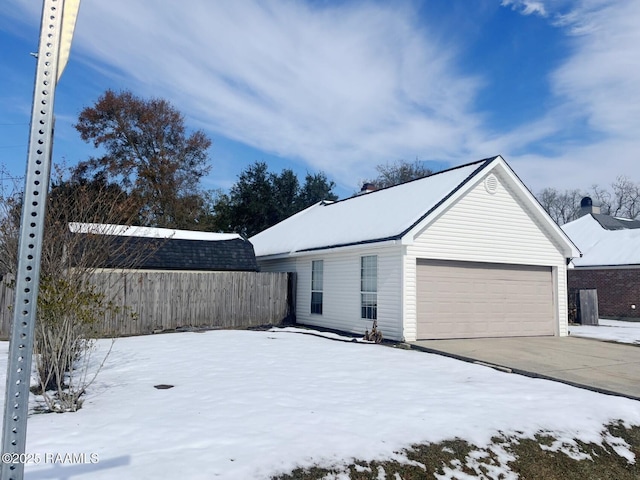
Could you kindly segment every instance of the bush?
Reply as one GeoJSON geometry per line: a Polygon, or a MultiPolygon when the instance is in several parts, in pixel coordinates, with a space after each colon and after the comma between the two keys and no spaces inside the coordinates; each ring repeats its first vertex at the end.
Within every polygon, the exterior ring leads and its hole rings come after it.
{"type": "Polygon", "coordinates": [[[377,320],[374,320],[371,332],[365,329],[364,340],[373,342],[377,344],[382,343],[383,339],[383,336],[381,331],[377,329],[377,320]]]}
{"type": "Polygon", "coordinates": [[[75,278],[41,278],[38,300],[38,320],[36,326],[34,345],[34,359],[39,382],[38,392],[42,396],[48,411],[75,411],[82,406],[81,397],[98,373],[100,365],[92,369],[91,356],[95,346],[95,329],[98,322],[108,313],[119,308],[106,300],[104,294],[98,292],[85,275],[75,278]]]}
{"type": "MultiPolygon", "coordinates": [[[[78,410],[82,404],[81,398],[87,388],[94,380],[110,351],[106,352],[101,361],[92,359],[95,348],[95,328],[113,311],[119,309],[110,301],[116,295],[112,289],[109,298],[91,283],[91,273],[105,266],[105,259],[110,255],[122,258],[127,270],[135,267],[139,261],[153,252],[139,251],[125,243],[114,245],[108,240],[117,233],[117,225],[132,225],[137,217],[137,200],[116,184],[109,184],[103,179],[84,180],[65,177],[65,169],[59,169],[50,189],[42,242],[37,315],[34,339],[34,363],[38,381],[37,393],[42,395],[46,410],[58,412],[78,410]],[[68,226],[72,222],[103,225],[100,233],[87,237],[73,234],[68,226]]],[[[8,197],[0,196],[0,274],[14,275],[17,269],[18,245],[23,197],[20,191],[8,197]]]]}

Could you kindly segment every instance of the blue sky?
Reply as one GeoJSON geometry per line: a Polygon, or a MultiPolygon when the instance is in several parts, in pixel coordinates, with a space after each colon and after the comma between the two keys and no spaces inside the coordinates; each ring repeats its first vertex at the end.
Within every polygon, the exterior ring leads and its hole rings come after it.
{"type": "MultiPolygon", "coordinates": [[[[165,97],[185,115],[188,128],[202,128],[213,140],[210,157],[213,167],[204,187],[226,189],[234,183],[241,170],[254,161],[267,161],[274,172],[289,167],[300,175],[322,170],[336,183],[339,196],[351,195],[365,178],[375,176],[375,165],[400,159],[425,161],[439,169],[502,154],[534,193],[547,186],[559,188],[589,188],[592,184],[609,185],[619,174],[640,182],[640,3],[636,0],[540,0],[310,1],[82,0],[70,60],[56,91],[56,133],[53,162],[73,164],[95,153],[92,147],[83,143],[72,126],[82,108],[93,104],[106,89],[128,89],[143,97],[165,97]]],[[[33,0],[7,0],[0,16],[0,162],[12,175],[23,175],[25,168],[35,61],[29,53],[37,50],[41,3],[33,0]]]]}

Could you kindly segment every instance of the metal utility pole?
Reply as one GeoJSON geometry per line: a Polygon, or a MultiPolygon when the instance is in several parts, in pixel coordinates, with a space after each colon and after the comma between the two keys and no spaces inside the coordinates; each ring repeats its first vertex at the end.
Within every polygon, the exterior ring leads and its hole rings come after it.
{"type": "Polygon", "coordinates": [[[25,185],[21,219],[13,322],[10,342],[2,439],[1,480],[22,480],[24,472],[27,420],[37,299],[39,286],[40,266],[47,197],[50,177],[53,136],[53,110],[56,85],[68,56],[79,0],[68,0],[69,8],[65,13],[65,0],[43,0],[43,7],[31,121],[25,185]]]}

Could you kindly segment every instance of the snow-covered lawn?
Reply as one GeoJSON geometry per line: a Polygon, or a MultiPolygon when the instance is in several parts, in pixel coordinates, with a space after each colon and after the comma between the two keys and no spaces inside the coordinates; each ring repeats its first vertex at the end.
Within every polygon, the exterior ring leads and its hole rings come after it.
{"type": "MultiPolygon", "coordinates": [[[[599,394],[558,383],[506,373],[436,355],[372,344],[350,343],[285,331],[211,331],[204,333],[182,333],[117,339],[108,361],[78,413],[36,414],[29,416],[27,451],[44,457],[49,453],[98,455],[99,463],[27,465],[25,478],[120,479],[186,478],[191,479],[256,479],[291,470],[297,466],[342,464],[356,458],[364,460],[399,458],[398,451],[415,443],[434,442],[457,437],[485,447],[497,432],[527,436],[543,431],[569,443],[575,438],[600,444],[603,425],[620,418],[628,424],[640,425],[640,402],[599,394]],[[161,391],[153,387],[161,383],[175,386],[161,391]]],[[[0,372],[6,373],[7,342],[0,342],[0,372]]],[[[617,448],[633,459],[623,442],[617,448]]],[[[503,454],[501,469],[508,472],[503,454]]]]}
{"type": "Polygon", "coordinates": [[[591,326],[573,325],[569,327],[570,335],[580,337],[634,344],[640,345],[640,322],[619,321],[613,320],[599,319],[599,326],[591,326]]]}

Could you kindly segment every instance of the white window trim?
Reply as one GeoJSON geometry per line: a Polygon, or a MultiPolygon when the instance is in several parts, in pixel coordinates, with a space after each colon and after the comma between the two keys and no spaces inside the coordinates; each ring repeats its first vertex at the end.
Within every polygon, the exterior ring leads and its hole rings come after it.
{"type": "Polygon", "coordinates": [[[311,267],[311,289],[310,312],[313,315],[323,315],[324,305],[323,285],[324,281],[324,260],[313,260],[311,267]],[[320,312],[314,312],[313,309],[314,302],[313,301],[314,293],[320,293],[320,312]],[[317,273],[316,269],[313,267],[317,265],[321,266],[320,267],[320,277],[319,281],[320,285],[314,284],[314,271],[317,273]]]}
{"type": "Polygon", "coordinates": [[[377,320],[378,298],[378,256],[376,255],[360,256],[360,315],[361,319],[370,320],[377,320]],[[364,286],[365,278],[371,279],[373,277],[374,280],[373,285],[364,286]],[[375,271],[371,265],[365,265],[366,262],[371,259],[375,259],[375,271]],[[372,273],[367,271],[367,267],[375,273],[375,277],[371,276],[365,277],[365,273],[372,273]],[[368,304],[373,300],[373,306],[365,306],[365,297],[369,300],[368,304]]]}

